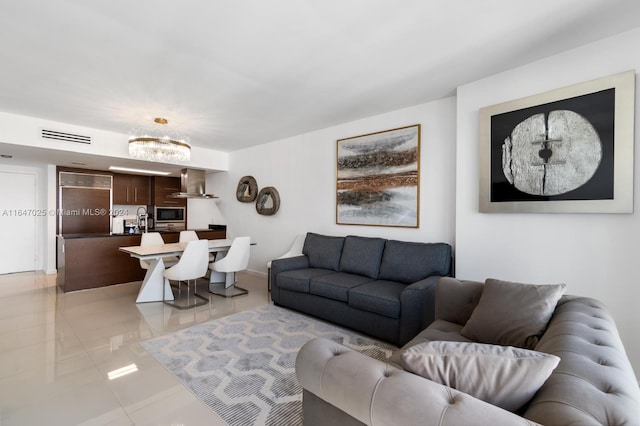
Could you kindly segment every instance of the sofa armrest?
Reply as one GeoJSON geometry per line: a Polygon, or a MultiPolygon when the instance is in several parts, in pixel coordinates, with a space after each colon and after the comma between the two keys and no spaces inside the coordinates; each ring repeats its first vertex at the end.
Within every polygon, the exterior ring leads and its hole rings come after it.
{"type": "Polygon", "coordinates": [[[605,305],[596,299],[566,295],[557,306],[545,332],[535,350],[555,355],[561,358],[560,363],[537,393],[524,414],[527,418],[546,424],[577,424],[640,425],[640,391],[634,370],[628,358],[613,317],[605,305]]]}
{"type": "Polygon", "coordinates": [[[410,373],[359,353],[334,342],[323,338],[315,338],[304,345],[298,353],[296,361],[296,374],[299,382],[304,389],[361,422],[369,425],[430,424],[442,426],[470,424],[477,425],[532,425],[536,424],[514,414],[453,389],[410,373]]]}
{"type": "Polygon", "coordinates": [[[309,261],[308,256],[303,255],[293,257],[277,259],[272,259],[269,279],[271,283],[272,300],[277,302],[279,298],[279,289],[277,279],[277,275],[282,272],[290,270],[306,269],[309,268],[309,261]]]}
{"type": "Polygon", "coordinates": [[[400,296],[401,311],[400,320],[400,334],[398,337],[398,345],[402,346],[430,324],[434,321],[435,309],[435,298],[436,286],[441,276],[431,276],[411,284],[405,287],[400,296]]]}
{"type": "MultiPolygon", "coordinates": [[[[277,259],[272,260],[271,269],[272,273],[276,275],[281,272],[287,271],[288,270],[305,269],[309,268],[309,260],[307,256],[303,255],[299,255],[299,256],[277,259]]],[[[273,279],[274,275],[272,275],[273,279]]]]}

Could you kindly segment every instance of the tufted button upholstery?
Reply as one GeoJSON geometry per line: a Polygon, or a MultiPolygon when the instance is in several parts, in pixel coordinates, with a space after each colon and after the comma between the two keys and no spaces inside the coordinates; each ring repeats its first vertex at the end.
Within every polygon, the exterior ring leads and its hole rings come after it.
{"type": "MultiPolygon", "coordinates": [[[[316,338],[306,343],[299,351],[296,362],[296,373],[299,381],[303,388],[363,423],[371,425],[461,425],[536,425],[534,423],[463,393],[412,374],[388,364],[366,356],[347,348],[342,352],[335,349],[341,345],[323,338],[316,338]]],[[[321,419],[305,419],[305,424],[312,423],[323,424],[321,419]]]]}
{"type": "Polygon", "coordinates": [[[524,416],[539,423],[548,424],[620,425],[627,424],[640,424],[640,392],[633,372],[616,329],[613,319],[603,304],[593,299],[567,296],[557,307],[544,335],[535,349],[561,357],[559,365],[531,402],[524,416]]]}
{"type": "MultiPolygon", "coordinates": [[[[384,426],[407,425],[437,425],[448,426],[471,425],[499,425],[503,426],[518,425],[526,425],[531,426],[537,424],[528,420],[451,388],[425,379],[385,363],[348,349],[338,356],[334,356],[336,343],[323,338],[316,338],[306,343],[299,352],[296,362],[296,373],[299,381],[303,388],[364,424],[384,426]]],[[[305,419],[305,424],[326,424],[320,419],[305,419]]]]}
{"type": "MultiPolygon", "coordinates": [[[[478,425],[526,425],[543,424],[548,426],[627,425],[640,425],[640,390],[633,371],[625,352],[613,319],[603,304],[594,299],[565,296],[560,301],[535,350],[560,356],[561,362],[522,413],[512,413],[453,389],[407,372],[394,365],[394,359],[399,360],[399,350],[385,364],[324,339],[314,339],[303,346],[298,355],[296,371],[300,383],[304,389],[326,403],[324,410],[335,407],[339,420],[354,419],[367,425],[435,425],[439,426],[478,425]]],[[[478,283],[469,283],[467,294],[464,286],[456,286],[438,293],[435,321],[402,349],[430,340],[469,341],[460,335],[460,331],[478,299],[478,283]],[[458,313],[447,311],[444,307],[459,309],[458,313]]],[[[323,418],[304,418],[305,425],[324,425],[323,418]]],[[[344,423],[337,420],[333,424],[344,423]]]]}

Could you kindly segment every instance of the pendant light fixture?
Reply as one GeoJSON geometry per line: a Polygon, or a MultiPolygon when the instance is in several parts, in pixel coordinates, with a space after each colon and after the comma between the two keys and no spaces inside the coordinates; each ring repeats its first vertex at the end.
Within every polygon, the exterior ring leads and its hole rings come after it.
{"type": "Polygon", "coordinates": [[[169,135],[166,129],[168,122],[166,118],[159,117],[154,119],[155,127],[141,131],[129,138],[129,153],[132,157],[143,160],[156,162],[190,161],[190,156],[191,148],[186,138],[175,135],[169,135]]]}

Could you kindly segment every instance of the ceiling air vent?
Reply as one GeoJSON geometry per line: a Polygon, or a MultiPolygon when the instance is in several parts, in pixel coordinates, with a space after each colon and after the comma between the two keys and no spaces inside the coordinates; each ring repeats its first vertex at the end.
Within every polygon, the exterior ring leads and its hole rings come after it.
{"type": "Polygon", "coordinates": [[[52,130],[42,129],[41,132],[41,137],[44,139],[51,139],[65,141],[70,142],[87,144],[91,144],[91,136],[80,135],[63,132],[56,131],[52,130]]]}

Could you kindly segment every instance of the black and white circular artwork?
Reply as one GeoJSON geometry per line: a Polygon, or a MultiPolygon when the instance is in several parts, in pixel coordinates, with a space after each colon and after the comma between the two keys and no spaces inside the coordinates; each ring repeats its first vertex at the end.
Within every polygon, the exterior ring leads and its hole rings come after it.
{"type": "Polygon", "coordinates": [[[592,124],[585,117],[571,110],[553,110],[547,113],[538,113],[530,116],[517,124],[502,145],[502,170],[507,181],[521,192],[538,196],[554,196],[567,193],[581,187],[592,178],[600,166],[603,156],[602,144],[598,133],[592,124]]]}

